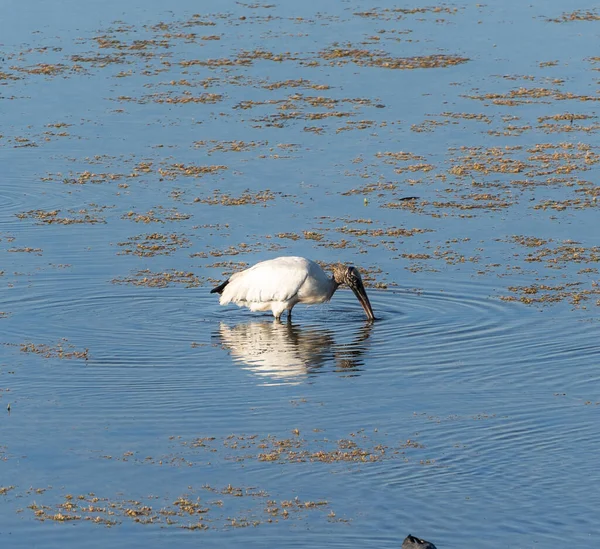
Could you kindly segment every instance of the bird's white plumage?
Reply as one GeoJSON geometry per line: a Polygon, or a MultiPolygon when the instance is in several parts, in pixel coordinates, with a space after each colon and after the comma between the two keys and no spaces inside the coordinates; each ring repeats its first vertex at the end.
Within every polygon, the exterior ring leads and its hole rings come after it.
{"type": "Polygon", "coordinates": [[[272,310],[275,316],[279,317],[283,311],[290,310],[297,303],[313,304],[328,301],[337,287],[336,283],[325,273],[317,263],[301,257],[280,257],[275,259],[261,262],[248,269],[231,276],[220,297],[220,304],[224,305],[232,302],[240,306],[245,306],[254,311],[265,311],[272,310]]]}

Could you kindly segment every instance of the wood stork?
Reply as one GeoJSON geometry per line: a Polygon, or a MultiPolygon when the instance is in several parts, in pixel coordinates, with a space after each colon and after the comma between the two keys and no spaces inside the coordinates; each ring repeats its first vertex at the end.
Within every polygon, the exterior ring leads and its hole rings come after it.
{"type": "Polygon", "coordinates": [[[401,549],[436,549],[435,545],[425,540],[417,538],[411,535],[408,535],[403,542],[401,549]]]}
{"type": "Polygon", "coordinates": [[[370,321],[376,320],[359,272],[354,266],[337,265],[333,267],[333,276],[329,277],[317,263],[301,257],[279,257],[274,259],[261,262],[243,271],[234,274],[227,280],[210,291],[220,294],[220,304],[225,305],[232,302],[240,306],[246,306],[252,311],[272,311],[275,318],[279,321],[284,311],[288,310],[288,320],[290,320],[292,308],[298,303],[311,304],[323,303],[329,301],[334,293],[341,284],[347,284],[357,297],[370,321]]]}

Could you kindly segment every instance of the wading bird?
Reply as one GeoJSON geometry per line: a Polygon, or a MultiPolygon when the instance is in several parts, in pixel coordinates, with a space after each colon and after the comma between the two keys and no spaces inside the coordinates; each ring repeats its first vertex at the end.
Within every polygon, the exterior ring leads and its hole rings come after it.
{"type": "Polygon", "coordinates": [[[328,302],[341,284],[347,284],[352,290],[361,304],[369,320],[376,320],[359,272],[355,267],[339,265],[333,266],[333,276],[329,277],[316,262],[300,257],[281,257],[261,262],[243,271],[234,274],[227,280],[210,291],[220,294],[220,304],[225,305],[232,302],[240,306],[246,306],[252,311],[267,311],[271,310],[276,319],[280,320],[282,313],[288,310],[288,320],[291,320],[291,310],[297,303],[314,304],[328,302]]]}
{"type": "Polygon", "coordinates": [[[409,534],[405,539],[402,545],[402,549],[436,549],[435,545],[425,540],[417,538],[409,534]]]}

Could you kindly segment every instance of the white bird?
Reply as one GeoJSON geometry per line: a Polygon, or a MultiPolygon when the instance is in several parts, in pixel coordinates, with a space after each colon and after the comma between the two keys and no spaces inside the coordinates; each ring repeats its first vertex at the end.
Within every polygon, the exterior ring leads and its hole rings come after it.
{"type": "Polygon", "coordinates": [[[346,284],[351,288],[361,304],[369,320],[376,320],[359,272],[354,266],[337,265],[333,267],[333,276],[329,277],[317,263],[301,257],[279,257],[274,259],[261,262],[243,271],[234,274],[227,280],[211,290],[211,293],[219,293],[221,306],[232,302],[240,306],[246,306],[252,311],[272,311],[276,319],[280,320],[282,313],[288,310],[288,320],[291,320],[291,310],[297,303],[314,304],[328,302],[340,284],[346,284]]]}

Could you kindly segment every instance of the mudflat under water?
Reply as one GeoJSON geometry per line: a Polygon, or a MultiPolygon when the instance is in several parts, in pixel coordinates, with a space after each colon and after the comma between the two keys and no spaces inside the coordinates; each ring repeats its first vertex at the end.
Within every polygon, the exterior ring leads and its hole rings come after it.
{"type": "Polygon", "coordinates": [[[357,3],[176,3],[106,1],[102,3],[12,3],[0,22],[0,289],[0,541],[13,547],[162,547],[166,545],[232,547],[398,547],[409,532],[432,541],[439,548],[558,548],[600,544],[598,459],[600,399],[598,173],[599,12],[591,3],[566,12],[563,1],[494,5],[357,3]],[[302,255],[329,265],[338,261],[359,266],[379,321],[369,324],[351,292],[340,289],[327,306],[296,308],[290,324],[234,307],[220,307],[210,289],[233,272],[276,255],[302,255]]]}

